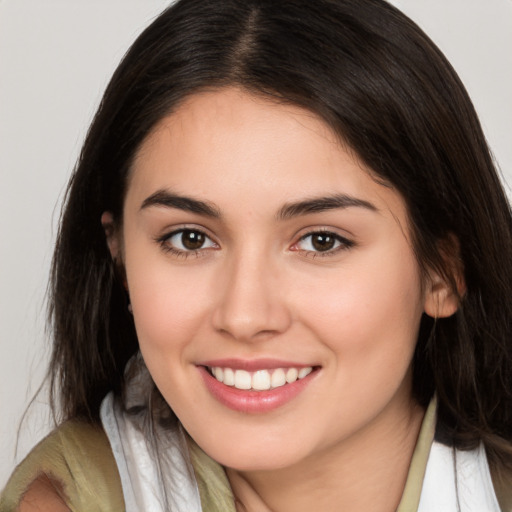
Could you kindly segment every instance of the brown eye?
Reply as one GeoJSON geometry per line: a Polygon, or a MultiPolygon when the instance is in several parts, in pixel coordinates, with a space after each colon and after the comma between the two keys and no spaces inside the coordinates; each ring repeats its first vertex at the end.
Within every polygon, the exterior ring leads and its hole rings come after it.
{"type": "Polygon", "coordinates": [[[318,233],[311,236],[311,243],[315,250],[320,251],[327,251],[333,249],[337,240],[331,234],[327,233],[318,233]]]}
{"type": "Polygon", "coordinates": [[[181,242],[185,249],[191,250],[195,250],[199,249],[203,246],[206,236],[202,233],[197,231],[187,230],[183,230],[181,236],[181,242]]]}
{"type": "Polygon", "coordinates": [[[310,253],[320,253],[333,254],[342,249],[347,249],[353,246],[353,242],[335,233],[324,231],[319,231],[310,233],[302,237],[296,245],[296,249],[310,253]]]}
{"type": "Polygon", "coordinates": [[[216,244],[204,233],[202,231],[190,229],[182,229],[177,231],[176,231],[162,239],[162,243],[170,249],[183,253],[197,251],[204,249],[216,247],[216,244]]]}

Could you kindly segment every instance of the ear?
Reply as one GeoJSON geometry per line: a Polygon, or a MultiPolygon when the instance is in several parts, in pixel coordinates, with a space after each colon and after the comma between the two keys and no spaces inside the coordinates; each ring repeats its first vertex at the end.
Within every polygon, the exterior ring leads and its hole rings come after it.
{"type": "Polygon", "coordinates": [[[121,256],[119,235],[115,225],[112,213],[108,211],[102,213],[101,219],[101,223],[104,230],[107,244],[109,251],[114,262],[119,262],[121,256]]]}
{"type": "Polygon", "coordinates": [[[439,251],[444,261],[444,272],[429,270],[425,288],[425,297],[424,310],[426,314],[433,318],[444,318],[452,315],[459,309],[460,301],[466,291],[464,276],[463,264],[460,255],[460,248],[458,240],[455,236],[450,236],[439,243],[439,251]]]}
{"type": "Polygon", "coordinates": [[[429,275],[424,306],[424,310],[426,314],[433,318],[442,318],[451,316],[457,311],[459,304],[459,299],[457,294],[452,288],[451,284],[443,277],[436,273],[433,275],[429,275]]]}

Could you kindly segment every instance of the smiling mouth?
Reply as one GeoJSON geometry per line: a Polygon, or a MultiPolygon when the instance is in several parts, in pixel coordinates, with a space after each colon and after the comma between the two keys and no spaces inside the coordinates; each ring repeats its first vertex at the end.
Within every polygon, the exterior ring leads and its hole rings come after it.
{"type": "Polygon", "coordinates": [[[241,390],[264,391],[275,389],[291,384],[306,377],[316,369],[313,366],[297,368],[293,367],[283,368],[277,368],[269,370],[263,369],[252,372],[240,369],[234,369],[227,367],[207,367],[206,368],[209,374],[219,382],[231,387],[241,390]]]}

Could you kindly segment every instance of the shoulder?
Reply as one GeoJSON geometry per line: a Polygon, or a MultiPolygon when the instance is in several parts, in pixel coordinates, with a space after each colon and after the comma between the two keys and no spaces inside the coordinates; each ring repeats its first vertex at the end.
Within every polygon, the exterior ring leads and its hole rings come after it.
{"type": "MultiPolygon", "coordinates": [[[[48,506],[49,500],[55,500],[55,506],[50,510],[61,510],[56,507],[59,503],[67,505],[62,510],[113,511],[124,510],[124,505],[120,480],[114,458],[106,435],[101,426],[75,420],[65,423],[56,429],[36,446],[15,470],[0,497],[0,512],[15,511],[22,502],[24,507],[29,503],[36,505],[43,504],[48,506]]],[[[36,508],[22,508],[22,511],[38,510],[36,508]]]]}
{"type": "Polygon", "coordinates": [[[45,475],[41,475],[33,481],[25,492],[19,504],[18,512],[70,512],[70,508],[66,504],[62,489],[58,482],[51,479],[45,475]]]}

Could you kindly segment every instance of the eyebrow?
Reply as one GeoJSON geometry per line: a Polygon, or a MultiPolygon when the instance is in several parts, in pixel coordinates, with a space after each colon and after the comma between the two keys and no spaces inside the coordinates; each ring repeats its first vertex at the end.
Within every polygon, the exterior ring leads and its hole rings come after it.
{"type": "Polygon", "coordinates": [[[302,215],[322,212],[335,209],[343,209],[351,207],[358,207],[377,212],[379,211],[377,207],[368,201],[344,194],[334,194],[336,195],[307,199],[302,201],[285,204],[279,211],[277,215],[277,219],[282,220],[287,220],[302,215]]]}
{"type": "MultiPolygon", "coordinates": [[[[277,220],[286,220],[303,215],[318,213],[330,210],[339,209],[343,209],[351,207],[360,207],[371,211],[378,212],[378,209],[370,202],[344,194],[335,194],[335,195],[306,199],[301,201],[285,204],[278,212],[276,216],[277,220]]],[[[217,219],[221,218],[221,214],[219,208],[215,205],[209,202],[185,196],[179,195],[168,190],[161,189],[151,195],[144,200],[141,206],[141,210],[154,206],[178,209],[217,219]]]]}
{"type": "Polygon", "coordinates": [[[219,209],[214,205],[208,202],[176,194],[162,188],[145,199],[142,204],[140,209],[142,210],[154,206],[158,206],[182,210],[213,218],[220,218],[221,216],[219,209]]]}

